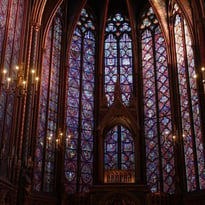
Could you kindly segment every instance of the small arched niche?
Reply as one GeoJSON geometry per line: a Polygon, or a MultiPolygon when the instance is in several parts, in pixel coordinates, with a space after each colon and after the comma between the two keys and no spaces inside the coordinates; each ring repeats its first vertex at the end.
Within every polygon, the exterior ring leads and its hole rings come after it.
{"type": "Polygon", "coordinates": [[[135,142],[134,138],[132,134],[128,128],[122,125],[119,124],[112,127],[105,133],[104,138],[104,150],[103,154],[104,162],[104,183],[135,183],[135,142]]]}

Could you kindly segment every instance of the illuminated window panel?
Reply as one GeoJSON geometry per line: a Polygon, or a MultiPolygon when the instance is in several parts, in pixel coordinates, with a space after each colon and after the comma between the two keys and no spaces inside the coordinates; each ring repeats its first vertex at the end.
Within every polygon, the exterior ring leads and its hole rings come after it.
{"type": "Polygon", "coordinates": [[[55,151],[56,147],[55,146],[57,131],[57,118],[58,106],[59,84],[60,60],[62,33],[62,22],[61,24],[62,11],[63,10],[59,9],[50,27],[46,41],[46,47],[45,52],[43,58],[41,89],[40,104],[39,125],[39,129],[37,142],[36,155],[36,162],[34,175],[35,183],[34,189],[37,191],[41,191],[50,192],[54,191],[55,185],[55,151]]]}
{"type": "Polygon", "coordinates": [[[178,87],[180,95],[180,106],[183,136],[184,152],[185,163],[186,171],[187,191],[194,191],[198,189],[205,189],[204,165],[203,144],[202,145],[201,121],[199,111],[199,100],[197,92],[197,88],[195,76],[195,63],[193,50],[193,46],[189,30],[186,21],[183,16],[179,15],[179,8],[177,4],[175,4],[173,13],[175,14],[174,30],[175,38],[175,42],[177,62],[178,82],[178,87]],[[197,164],[197,167],[194,165],[197,164]],[[199,183],[199,188],[198,185],[198,181],[199,183]]]}
{"type": "Polygon", "coordinates": [[[129,130],[128,129],[124,127],[119,125],[120,126],[116,126],[109,131],[106,135],[105,139],[104,140],[104,167],[105,171],[114,170],[127,170],[134,171],[135,169],[135,160],[134,153],[135,155],[134,145],[134,141],[129,130]]]}
{"type": "Polygon", "coordinates": [[[95,61],[95,27],[93,23],[93,17],[84,8],[81,12],[81,16],[75,29],[73,35],[69,52],[70,52],[69,59],[69,69],[67,77],[68,81],[67,85],[66,116],[66,149],[64,166],[65,164],[65,189],[67,193],[88,192],[90,187],[93,183],[93,140],[94,118],[94,105],[95,61]]]}
{"type": "Polygon", "coordinates": [[[117,78],[119,78],[120,85],[122,96],[122,100],[125,105],[129,104],[130,93],[133,91],[133,63],[132,50],[131,29],[128,20],[123,16],[118,13],[107,20],[106,32],[106,36],[104,44],[104,91],[107,98],[108,103],[109,107],[114,101],[114,95],[115,85],[117,81],[117,78]]]}
{"type": "Polygon", "coordinates": [[[143,14],[142,23],[140,27],[141,36],[142,62],[143,86],[144,114],[145,141],[146,149],[146,168],[147,182],[150,186],[152,192],[162,191],[170,193],[173,193],[175,189],[174,184],[175,169],[174,158],[174,150],[172,136],[172,124],[170,94],[170,89],[168,71],[166,47],[165,40],[161,31],[158,20],[150,7],[148,11],[143,14]]]}

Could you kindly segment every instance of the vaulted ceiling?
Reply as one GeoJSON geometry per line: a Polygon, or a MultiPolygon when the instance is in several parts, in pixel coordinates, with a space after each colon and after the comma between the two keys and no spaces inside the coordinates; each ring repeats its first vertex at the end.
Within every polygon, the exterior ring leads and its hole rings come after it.
{"type": "MultiPolygon", "coordinates": [[[[135,27],[137,24],[138,17],[140,17],[143,10],[149,2],[151,4],[154,10],[156,15],[160,18],[160,22],[166,36],[167,41],[169,42],[168,26],[167,18],[168,10],[168,4],[172,1],[164,0],[36,0],[34,4],[33,11],[33,22],[37,24],[42,26],[43,30],[46,31],[50,24],[57,10],[62,3],[66,3],[67,13],[67,20],[68,30],[72,31],[76,24],[79,18],[82,8],[86,7],[91,9],[96,18],[99,31],[103,30],[103,27],[107,19],[110,15],[119,11],[124,14],[132,21],[131,24],[135,27]],[[134,19],[134,21],[131,20],[134,19]]],[[[191,12],[189,0],[183,0],[179,1],[189,15],[191,17],[191,12]]]]}
{"type": "MultiPolygon", "coordinates": [[[[140,14],[142,10],[147,4],[149,1],[150,3],[161,18],[166,19],[167,8],[168,4],[171,1],[165,0],[36,0],[34,4],[35,5],[33,11],[39,13],[37,18],[39,18],[38,21],[41,21],[41,17],[39,14],[43,14],[42,23],[46,23],[51,16],[54,15],[55,12],[61,4],[62,2],[66,2],[67,4],[69,21],[73,21],[77,17],[76,15],[80,13],[81,9],[87,6],[92,10],[99,21],[101,21],[103,17],[105,17],[114,12],[119,11],[119,10],[124,12],[128,15],[134,15],[134,17],[138,17],[140,14]]],[[[179,1],[187,12],[191,14],[190,9],[190,5],[189,0],[182,0],[180,1],[179,1]]]]}
{"type": "MultiPolygon", "coordinates": [[[[139,15],[142,8],[144,8],[149,0],[98,0],[67,0],[67,4],[69,20],[71,22],[75,20],[77,16],[80,12],[82,8],[86,6],[89,7],[97,18],[100,23],[102,21],[104,17],[108,16],[112,13],[119,11],[124,12],[127,16],[130,15],[139,15]]],[[[45,6],[44,13],[44,21],[45,23],[47,18],[47,21],[50,15],[51,15],[53,10],[57,9],[57,6],[63,2],[62,0],[48,0],[45,6]]],[[[161,0],[156,0],[159,1],[161,0]]]]}
{"type": "MultiPolygon", "coordinates": [[[[62,2],[66,3],[67,5],[67,17],[68,15],[67,21],[69,25],[74,26],[78,19],[81,11],[85,6],[92,10],[97,20],[97,24],[103,26],[104,23],[108,16],[119,11],[124,14],[130,19],[138,19],[138,16],[140,16],[142,11],[144,7],[146,7],[147,3],[150,2],[157,12],[162,15],[161,19],[165,19],[167,17],[163,16],[166,12],[165,13],[166,7],[166,0],[157,0],[153,1],[149,0],[66,0],[46,0],[43,1],[46,2],[45,7],[42,9],[44,10],[42,18],[41,25],[46,26],[51,19],[62,2]]],[[[42,2],[38,4],[42,4],[42,2]]],[[[135,22],[132,23],[135,24],[135,22]]]]}

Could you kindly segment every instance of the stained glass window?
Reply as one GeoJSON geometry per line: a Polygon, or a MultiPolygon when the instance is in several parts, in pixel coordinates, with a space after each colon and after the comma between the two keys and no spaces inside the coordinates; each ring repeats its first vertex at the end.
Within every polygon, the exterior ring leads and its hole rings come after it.
{"type": "Polygon", "coordinates": [[[15,68],[19,63],[20,59],[22,43],[23,35],[25,27],[23,19],[26,10],[25,5],[25,0],[2,0],[0,3],[0,48],[1,62],[2,68],[1,73],[3,72],[3,68],[7,73],[4,75],[0,75],[1,77],[0,82],[1,80],[0,101],[0,145],[2,149],[1,145],[4,140],[4,146],[5,156],[8,155],[10,139],[12,129],[12,125],[15,108],[15,97],[14,93],[11,88],[15,86],[14,78],[15,80],[17,76],[17,72],[15,68]],[[6,80],[9,76],[11,78],[10,87],[7,91],[6,80]]]}
{"type": "Polygon", "coordinates": [[[74,31],[70,47],[69,64],[69,70],[67,76],[67,90],[66,113],[66,130],[65,165],[65,179],[66,177],[65,188],[67,193],[83,192],[87,192],[92,184],[93,178],[93,140],[94,118],[94,85],[95,81],[94,77],[95,73],[95,27],[93,22],[94,20],[93,16],[84,9],[83,9],[77,25],[74,31]]]}
{"type": "Polygon", "coordinates": [[[61,21],[62,15],[62,9],[59,9],[50,27],[46,41],[46,48],[43,57],[41,88],[40,103],[39,126],[37,142],[36,154],[35,179],[35,190],[39,191],[43,191],[50,192],[54,190],[55,178],[54,179],[55,151],[55,145],[57,134],[57,118],[58,106],[59,84],[60,60],[61,52],[62,30],[62,25],[61,21]]]}
{"type": "Polygon", "coordinates": [[[202,142],[201,123],[199,111],[199,100],[197,92],[197,88],[195,76],[195,63],[193,50],[193,46],[191,37],[185,18],[181,15],[180,9],[176,3],[174,6],[173,14],[175,14],[174,30],[175,40],[176,55],[177,61],[178,83],[179,95],[180,101],[181,123],[182,130],[183,136],[184,152],[186,172],[187,190],[189,191],[193,191],[197,189],[205,189],[205,176],[203,148],[202,142]]]}
{"type": "Polygon", "coordinates": [[[124,127],[119,125],[120,126],[116,126],[107,133],[105,138],[104,141],[104,169],[107,170],[135,170],[135,163],[134,152],[135,154],[134,147],[134,141],[129,130],[128,129],[124,127]]]}
{"type": "Polygon", "coordinates": [[[168,71],[166,47],[165,41],[158,21],[151,7],[142,15],[142,23],[140,29],[141,38],[142,60],[143,89],[144,111],[144,121],[146,152],[146,167],[147,181],[151,188],[151,192],[161,191],[173,193],[175,189],[174,184],[175,169],[174,164],[174,152],[172,136],[172,125],[169,78],[168,71]]]}
{"type": "MultiPolygon", "coordinates": [[[[104,88],[108,103],[108,106],[112,105],[114,101],[114,95],[115,85],[118,79],[119,80],[122,97],[122,101],[125,105],[129,105],[130,94],[133,90],[133,62],[132,49],[131,30],[128,19],[124,16],[117,12],[116,14],[107,19],[107,23],[105,32],[104,53],[104,88]]],[[[104,141],[104,170],[113,170],[117,169],[124,170],[134,170],[135,161],[134,160],[134,142],[128,129],[127,129],[122,126],[118,125],[108,132],[104,141]]]]}
{"type": "Polygon", "coordinates": [[[108,105],[111,105],[114,101],[114,92],[115,84],[117,81],[118,76],[119,78],[120,86],[122,94],[122,100],[127,106],[129,102],[130,94],[133,89],[133,66],[132,49],[131,30],[128,19],[121,15],[122,14],[117,13],[117,14],[107,20],[106,33],[105,31],[106,38],[105,36],[104,51],[104,87],[106,96],[108,101],[108,105]]]}

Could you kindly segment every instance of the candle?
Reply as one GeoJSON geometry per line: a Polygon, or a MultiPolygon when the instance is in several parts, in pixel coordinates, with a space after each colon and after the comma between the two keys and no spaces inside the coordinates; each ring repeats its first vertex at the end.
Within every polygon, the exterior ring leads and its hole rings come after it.
{"type": "Polygon", "coordinates": [[[58,148],[59,144],[59,139],[56,139],[56,148],[58,148]]]}
{"type": "Polygon", "coordinates": [[[7,79],[7,89],[9,89],[10,85],[11,79],[9,76],[7,79]]]}
{"type": "Polygon", "coordinates": [[[32,78],[32,83],[34,83],[34,78],[35,70],[33,69],[31,70],[32,78]]]}
{"type": "Polygon", "coordinates": [[[205,67],[203,67],[201,68],[202,74],[202,82],[204,85],[205,81],[205,74],[204,70],[205,72],[205,67]]]}
{"type": "Polygon", "coordinates": [[[26,81],[24,79],[23,84],[23,88],[26,89],[26,81]]]}
{"type": "Polygon", "coordinates": [[[38,85],[39,77],[36,77],[35,80],[36,83],[35,84],[36,91],[38,89],[38,85]]]}
{"type": "Polygon", "coordinates": [[[49,137],[48,135],[48,146],[52,145],[51,144],[52,138],[53,135],[51,133],[49,137]]]}
{"type": "Polygon", "coordinates": [[[7,74],[7,70],[5,68],[3,71],[2,79],[2,83],[4,83],[6,72],[7,74]]]}
{"type": "Polygon", "coordinates": [[[16,66],[16,70],[18,71],[19,70],[19,66],[16,66]]]}

